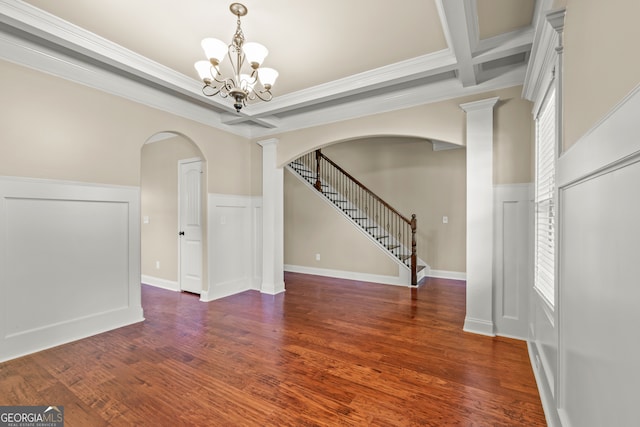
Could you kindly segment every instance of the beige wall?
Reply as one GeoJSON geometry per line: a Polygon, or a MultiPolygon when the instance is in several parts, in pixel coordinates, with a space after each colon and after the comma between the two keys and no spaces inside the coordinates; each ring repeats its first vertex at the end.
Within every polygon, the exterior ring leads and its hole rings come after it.
{"type": "Polygon", "coordinates": [[[569,148],[582,136],[601,120],[609,111],[640,83],[640,58],[637,45],[640,38],[640,26],[637,21],[640,14],[640,0],[565,0],[567,12],[565,20],[564,43],[564,74],[563,78],[564,148],[569,148]]]}
{"type": "Polygon", "coordinates": [[[531,112],[533,104],[521,98],[522,86],[518,86],[498,92],[500,99],[494,110],[494,185],[526,183],[532,182],[534,173],[533,164],[533,124],[531,112]]]}
{"type": "Polygon", "coordinates": [[[173,131],[187,136],[198,145],[207,160],[208,172],[208,191],[216,193],[250,195],[261,175],[254,176],[251,158],[256,149],[248,140],[222,131],[74,83],[0,60],[0,91],[2,95],[3,111],[0,117],[0,175],[45,178],[109,184],[138,186],[140,182],[141,147],[148,138],[161,131],[173,131]]]}
{"type": "Polygon", "coordinates": [[[141,178],[141,213],[143,217],[148,217],[150,222],[141,224],[141,268],[142,274],[171,281],[178,281],[178,239],[177,235],[178,219],[178,161],[184,159],[202,157],[202,153],[192,142],[181,136],[171,138],[145,145],[142,149],[141,178]],[[160,268],[156,268],[156,261],[160,262],[160,268]]]}
{"type": "Polygon", "coordinates": [[[398,276],[398,266],[391,258],[373,244],[345,218],[339,214],[316,194],[289,172],[285,172],[284,179],[284,256],[285,264],[335,270],[383,275],[398,276]],[[320,261],[316,261],[315,255],[320,253],[320,261]]]}
{"type": "Polygon", "coordinates": [[[495,184],[526,183],[532,181],[532,127],[531,114],[532,104],[528,101],[521,99],[522,85],[514,87],[396,111],[275,135],[278,140],[278,163],[282,165],[304,154],[317,148],[348,140],[381,135],[414,137],[439,140],[465,146],[466,130],[466,116],[460,104],[498,96],[500,100],[495,108],[494,163],[494,180],[495,184]]]}
{"type": "MultiPolygon", "coordinates": [[[[141,154],[143,145],[147,139],[159,132],[170,131],[186,136],[198,146],[204,156],[207,179],[205,191],[209,193],[244,195],[261,194],[261,176],[260,163],[255,161],[261,150],[249,140],[158,110],[109,94],[4,61],[0,61],[0,91],[2,95],[3,109],[0,119],[0,175],[62,180],[116,185],[139,186],[141,181],[141,154]]],[[[172,268],[173,244],[154,256],[169,260],[160,264],[162,268],[172,268]]],[[[175,281],[173,271],[150,272],[146,255],[142,272],[175,281]]],[[[206,262],[203,269],[203,281],[206,290],[208,279],[206,262]]],[[[206,231],[203,257],[207,260],[206,231]]],[[[152,258],[154,269],[156,258],[152,258]]]]}
{"type": "MultiPolygon", "coordinates": [[[[374,116],[361,118],[278,135],[278,161],[284,163],[318,147],[324,147],[323,151],[359,179],[371,184],[370,188],[404,212],[418,214],[420,232],[418,239],[420,256],[434,269],[464,272],[466,247],[466,172],[465,149],[460,149],[433,153],[425,137],[465,145],[466,117],[459,104],[499,96],[501,101],[495,106],[494,133],[494,184],[530,183],[533,175],[531,102],[521,99],[522,86],[515,87],[374,116]],[[444,215],[449,216],[449,225],[441,224],[444,215]],[[414,186],[400,184],[410,180],[416,182],[414,186]],[[381,140],[374,136],[387,136],[381,140]]],[[[335,251],[345,270],[344,261],[353,258],[341,253],[342,248],[330,242],[342,241],[338,215],[318,215],[315,205],[295,206],[304,187],[293,193],[291,185],[285,185],[285,263],[314,267],[320,266],[308,256],[320,252],[324,253],[335,251]],[[326,221],[320,241],[311,240],[321,218],[326,221]],[[291,248],[308,255],[299,258],[291,248]]],[[[374,269],[378,266],[371,261],[367,268],[374,269]]],[[[332,264],[325,264],[323,268],[339,268],[332,264]]]]}
{"type": "Polygon", "coordinates": [[[412,138],[372,138],[333,145],[323,150],[323,152],[404,215],[408,217],[415,213],[418,220],[418,229],[417,240],[419,257],[427,262],[433,269],[463,272],[466,267],[465,243],[466,239],[466,150],[462,148],[437,152],[432,150],[432,144],[424,140],[412,138]],[[448,216],[449,224],[443,224],[442,220],[443,216],[448,216]]]}

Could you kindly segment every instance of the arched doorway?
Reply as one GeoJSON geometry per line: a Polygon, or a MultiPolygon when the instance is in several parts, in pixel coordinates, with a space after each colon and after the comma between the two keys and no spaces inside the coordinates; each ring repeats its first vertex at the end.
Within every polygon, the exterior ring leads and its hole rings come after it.
{"type": "Polygon", "coordinates": [[[147,140],[141,150],[141,270],[143,283],[176,291],[184,290],[199,294],[206,288],[206,220],[206,191],[204,187],[206,170],[203,153],[191,139],[178,132],[158,132],[147,140]],[[195,227],[184,227],[185,222],[195,224],[199,230],[200,236],[196,239],[181,233],[187,233],[195,227]],[[192,244],[185,246],[187,236],[192,244]],[[184,211],[185,207],[191,211],[184,211]]]}

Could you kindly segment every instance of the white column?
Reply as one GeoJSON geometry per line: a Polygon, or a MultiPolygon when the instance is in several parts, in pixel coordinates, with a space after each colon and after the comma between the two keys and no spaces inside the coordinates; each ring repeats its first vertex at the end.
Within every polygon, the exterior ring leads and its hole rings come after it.
{"type": "Polygon", "coordinates": [[[465,331],[491,336],[495,336],[493,313],[493,205],[493,109],[498,99],[498,97],[459,105],[467,114],[467,135],[466,142],[467,164],[467,258],[466,267],[467,283],[465,331]]]}
{"type": "Polygon", "coordinates": [[[262,146],[263,194],[263,215],[262,264],[262,277],[261,292],[274,295],[285,291],[284,280],[283,247],[283,169],[277,166],[277,139],[270,139],[257,142],[262,146]]]}

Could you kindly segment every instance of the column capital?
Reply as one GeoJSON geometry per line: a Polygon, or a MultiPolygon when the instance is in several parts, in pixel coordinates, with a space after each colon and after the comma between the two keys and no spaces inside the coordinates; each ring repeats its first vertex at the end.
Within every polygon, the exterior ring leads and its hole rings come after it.
{"type": "Polygon", "coordinates": [[[274,145],[275,147],[278,143],[280,141],[276,138],[269,138],[271,139],[260,140],[262,141],[257,141],[257,144],[261,145],[263,147],[270,146],[274,145]]]}
{"type": "Polygon", "coordinates": [[[459,105],[461,109],[468,113],[468,112],[481,110],[488,109],[492,109],[495,105],[499,99],[499,97],[495,97],[491,98],[462,104],[459,105]]]}
{"type": "Polygon", "coordinates": [[[564,24],[566,13],[565,7],[560,9],[551,11],[546,14],[546,18],[549,23],[555,31],[559,34],[563,32],[564,28],[564,24]]]}

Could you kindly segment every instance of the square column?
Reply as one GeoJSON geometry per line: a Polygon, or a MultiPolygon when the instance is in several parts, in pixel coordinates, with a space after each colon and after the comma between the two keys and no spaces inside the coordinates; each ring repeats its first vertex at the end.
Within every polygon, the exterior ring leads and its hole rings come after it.
{"type": "Polygon", "coordinates": [[[262,229],[263,233],[262,246],[262,276],[261,293],[274,295],[285,291],[284,277],[283,250],[284,233],[283,220],[283,169],[277,166],[277,139],[269,139],[257,142],[262,146],[262,158],[263,204],[262,229]]]}
{"type": "Polygon", "coordinates": [[[467,114],[466,158],[467,162],[467,217],[466,268],[467,282],[465,331],[491,336],[495,336],[495,328],[493,318],[493,224],[494,220],[493,205],[493,109],[499,97],[459,105],[467,114]]]}

